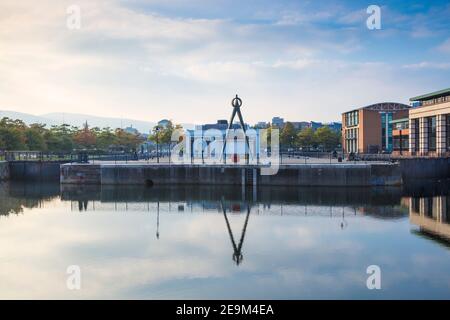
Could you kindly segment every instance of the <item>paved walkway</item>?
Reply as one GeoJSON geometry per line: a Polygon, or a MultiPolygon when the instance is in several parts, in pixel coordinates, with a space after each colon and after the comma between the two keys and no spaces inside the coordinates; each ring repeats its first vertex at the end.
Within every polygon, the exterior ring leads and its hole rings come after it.
{"type": "MultiPolygon", "coordinates": [[[[387,161],[348,161],[344,159],[339,163],[337,159],[323,158],[318,158],[306,157],[294,158],[282,157],[280,164],[284,165],[295,164],[344,164],[348,164],[381,163],[387,163],[387,161]]],[[[140,165],[149,164],[156,165],[154,164],[167,165],[171,164],[175,165],[173,162],[169,161],[169,157],[159,158],[159,164],[156,158],[147,160],[143,160],[113,161],[115,160],[109,161],[98,160],[90,161],[90,163],[99,164],[131,164],[140,165]]],[[[201,159],[198,159],[193,163],[198,165],[202,164],[201,159]]],[[[231,162],[227,161],[227,164],[232,164],[231,162]]],[[[240,164],[245,164],[244,162],[240,164]]]]}

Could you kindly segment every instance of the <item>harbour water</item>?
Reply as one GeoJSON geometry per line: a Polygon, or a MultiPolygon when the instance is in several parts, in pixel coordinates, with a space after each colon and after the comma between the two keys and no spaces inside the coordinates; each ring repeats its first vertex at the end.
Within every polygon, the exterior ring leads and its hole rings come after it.
{"type": "Polygon", "coordinates": [[[153,187],[61,186],[57,184],[29,183],[2,183],[0,187],[0,298],[115,299],[315,299],[359,299],[450,298],[450,198],[447,185],[431,185],[402,188],[261,188],[257,190],[226,187],[153,187]],[[369,290],[367,286],[367,268],[373,265],[379,266],[381,273],[381,289],[369,290]],[[76,266],[80,272],[80,290],[68,287],[71,267],[76,266]]]}

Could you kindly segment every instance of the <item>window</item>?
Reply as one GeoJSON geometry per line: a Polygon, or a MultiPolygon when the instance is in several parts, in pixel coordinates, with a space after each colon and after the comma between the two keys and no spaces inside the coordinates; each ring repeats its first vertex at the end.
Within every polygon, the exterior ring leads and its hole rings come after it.
{"type": "Polygon", "coordinates": [[[392,131],[393,127],[391,123],[392,119],[392,113],[381,113],[381,129],[382,145],[382,149],[385,150],[392,151],[393,146],[392,131]]]}
{"type": "Polygon", "coordinates": [[[420,141],[420,130],[419,119],[414,119],[414,124],[413,124],[415,129],[414,134],[415,145],[414,146],[414,151],[419,151],[420,141]]]}
{"type": "Polygon", "coordinates": [[[397,135],[393,137],[393,150],[398,151],[408,151],[409,149],[409,136],[407,135],[402,135],[397,135]]]}
{"type": "Polygon", "coordinates": [[[446,145],[447,151],[450,151],[450,114],[447,114],[446,117],[446,145]]]}
{"type": "Polygon", "coordinates": [[[420,198],[413,198],[411,199],[412,204],[411,202],[412,207],[412,211],[416,214],[420,214],[420,198]]]}
{"type": "Polygon", "coordinates": [[[436,151],[436,116],[432,116],[434,117],[429,117],[427,118],[428,124],[428,151],[436,151]]]}
{"type": "Polygon", "coordinates": [[[347,127],[354,126],[358,125],[358,110],[350,112],[349,112],[345,114],[345,122],[347,127]]]}

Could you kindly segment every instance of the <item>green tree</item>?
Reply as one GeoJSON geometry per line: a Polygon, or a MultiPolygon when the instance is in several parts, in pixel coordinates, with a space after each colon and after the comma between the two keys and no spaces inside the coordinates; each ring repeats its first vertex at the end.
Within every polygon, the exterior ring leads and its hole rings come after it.
{"type": "Polygon", "coordinates": [[[314,138],[316,142],[320,147],[326,151],[330,151],[336,149],[339,144],[340,139],[340,135],[336,132],[330,129],[329,127],[324,126],[317,129],[314,134],[314,138]]]}
{"type": "Polygon", "coordinates": [[[117,138],[115,134],[111,128],[107,127],[106,127],[97,133],[96,140],[96,145],[98,149],[103,150],[108,150],[110,146],[116,145],[117,143],[117,138]]]}
{"type": "Polygon", "coordinates": [[[0,149],[7,150],[27,150],[26,142],[25,131],[27,127],[23,121],[19,120],[13,120],[9,118],[5,117],[0,120],[0,149]]]}
{"type": "Polygon", "coordinates": [[[26,129],[25,132],[25,137],[28,150],[35,151],[46,151],[47,149],[47,145],[45,140],[44,135],[45,130],[43,126],[39,125],[32,125],[31,127],[26,129]]]}
{"type": "Polygon", "coordinates": [[[60,152],[70,152],[74,149],[73,137],[74,133],[78,131],[78,128],[74,127],[71,127],[67,124],[63,124],[59,126],[53,126],[43,134],[49,151],[60,152]]]}
{"type": "Polygon", "coordinates": [[[172,122],[170,120],[166,126],[162,126],[156,125],[153,129],[151,134],[148,139],[154,142],[158,142],[160,144],[167,144],[171,143],[172,133],[173,135],[174,130],[182,130],[182,126],[178,124],[174,126],[172,122]]]}
{"type": "Polygon", "coordinates": [[[292,147],[296,145],[297,143],[297,133],[292,123],[291,122],[287,122],[281,131],[280,136],[280,144],[283,146],[288,147],[292,147]]]}
{"type": "Polygon", "coordinates": [[[303,148],[310,148],[314,146],[315,146],[315,139],[314,132],[312,128],[304,128],[299,132],[297,136],[298,140],[298,145],[303,148]]]}

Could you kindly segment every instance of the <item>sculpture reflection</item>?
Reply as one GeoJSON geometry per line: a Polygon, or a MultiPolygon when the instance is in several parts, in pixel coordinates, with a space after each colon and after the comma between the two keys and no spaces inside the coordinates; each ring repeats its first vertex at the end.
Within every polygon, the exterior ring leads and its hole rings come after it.
{"type": "Polygon", "coordinates": [[[242,230],[240,240],[238,245],[236,245],[236,244],[232,230],[228,219],[227,212],[226,208],[224,204],[224,201],[222,199],[221,204],[221,205],[227,228],[232,245],[233,249],[233,261],[238,265],[242,262],[243,258],[242,249],[243,244],[248,223],[251,210],[250,205],[247,204],[247,213],[245,219],[244,225],[242,230]]]}

